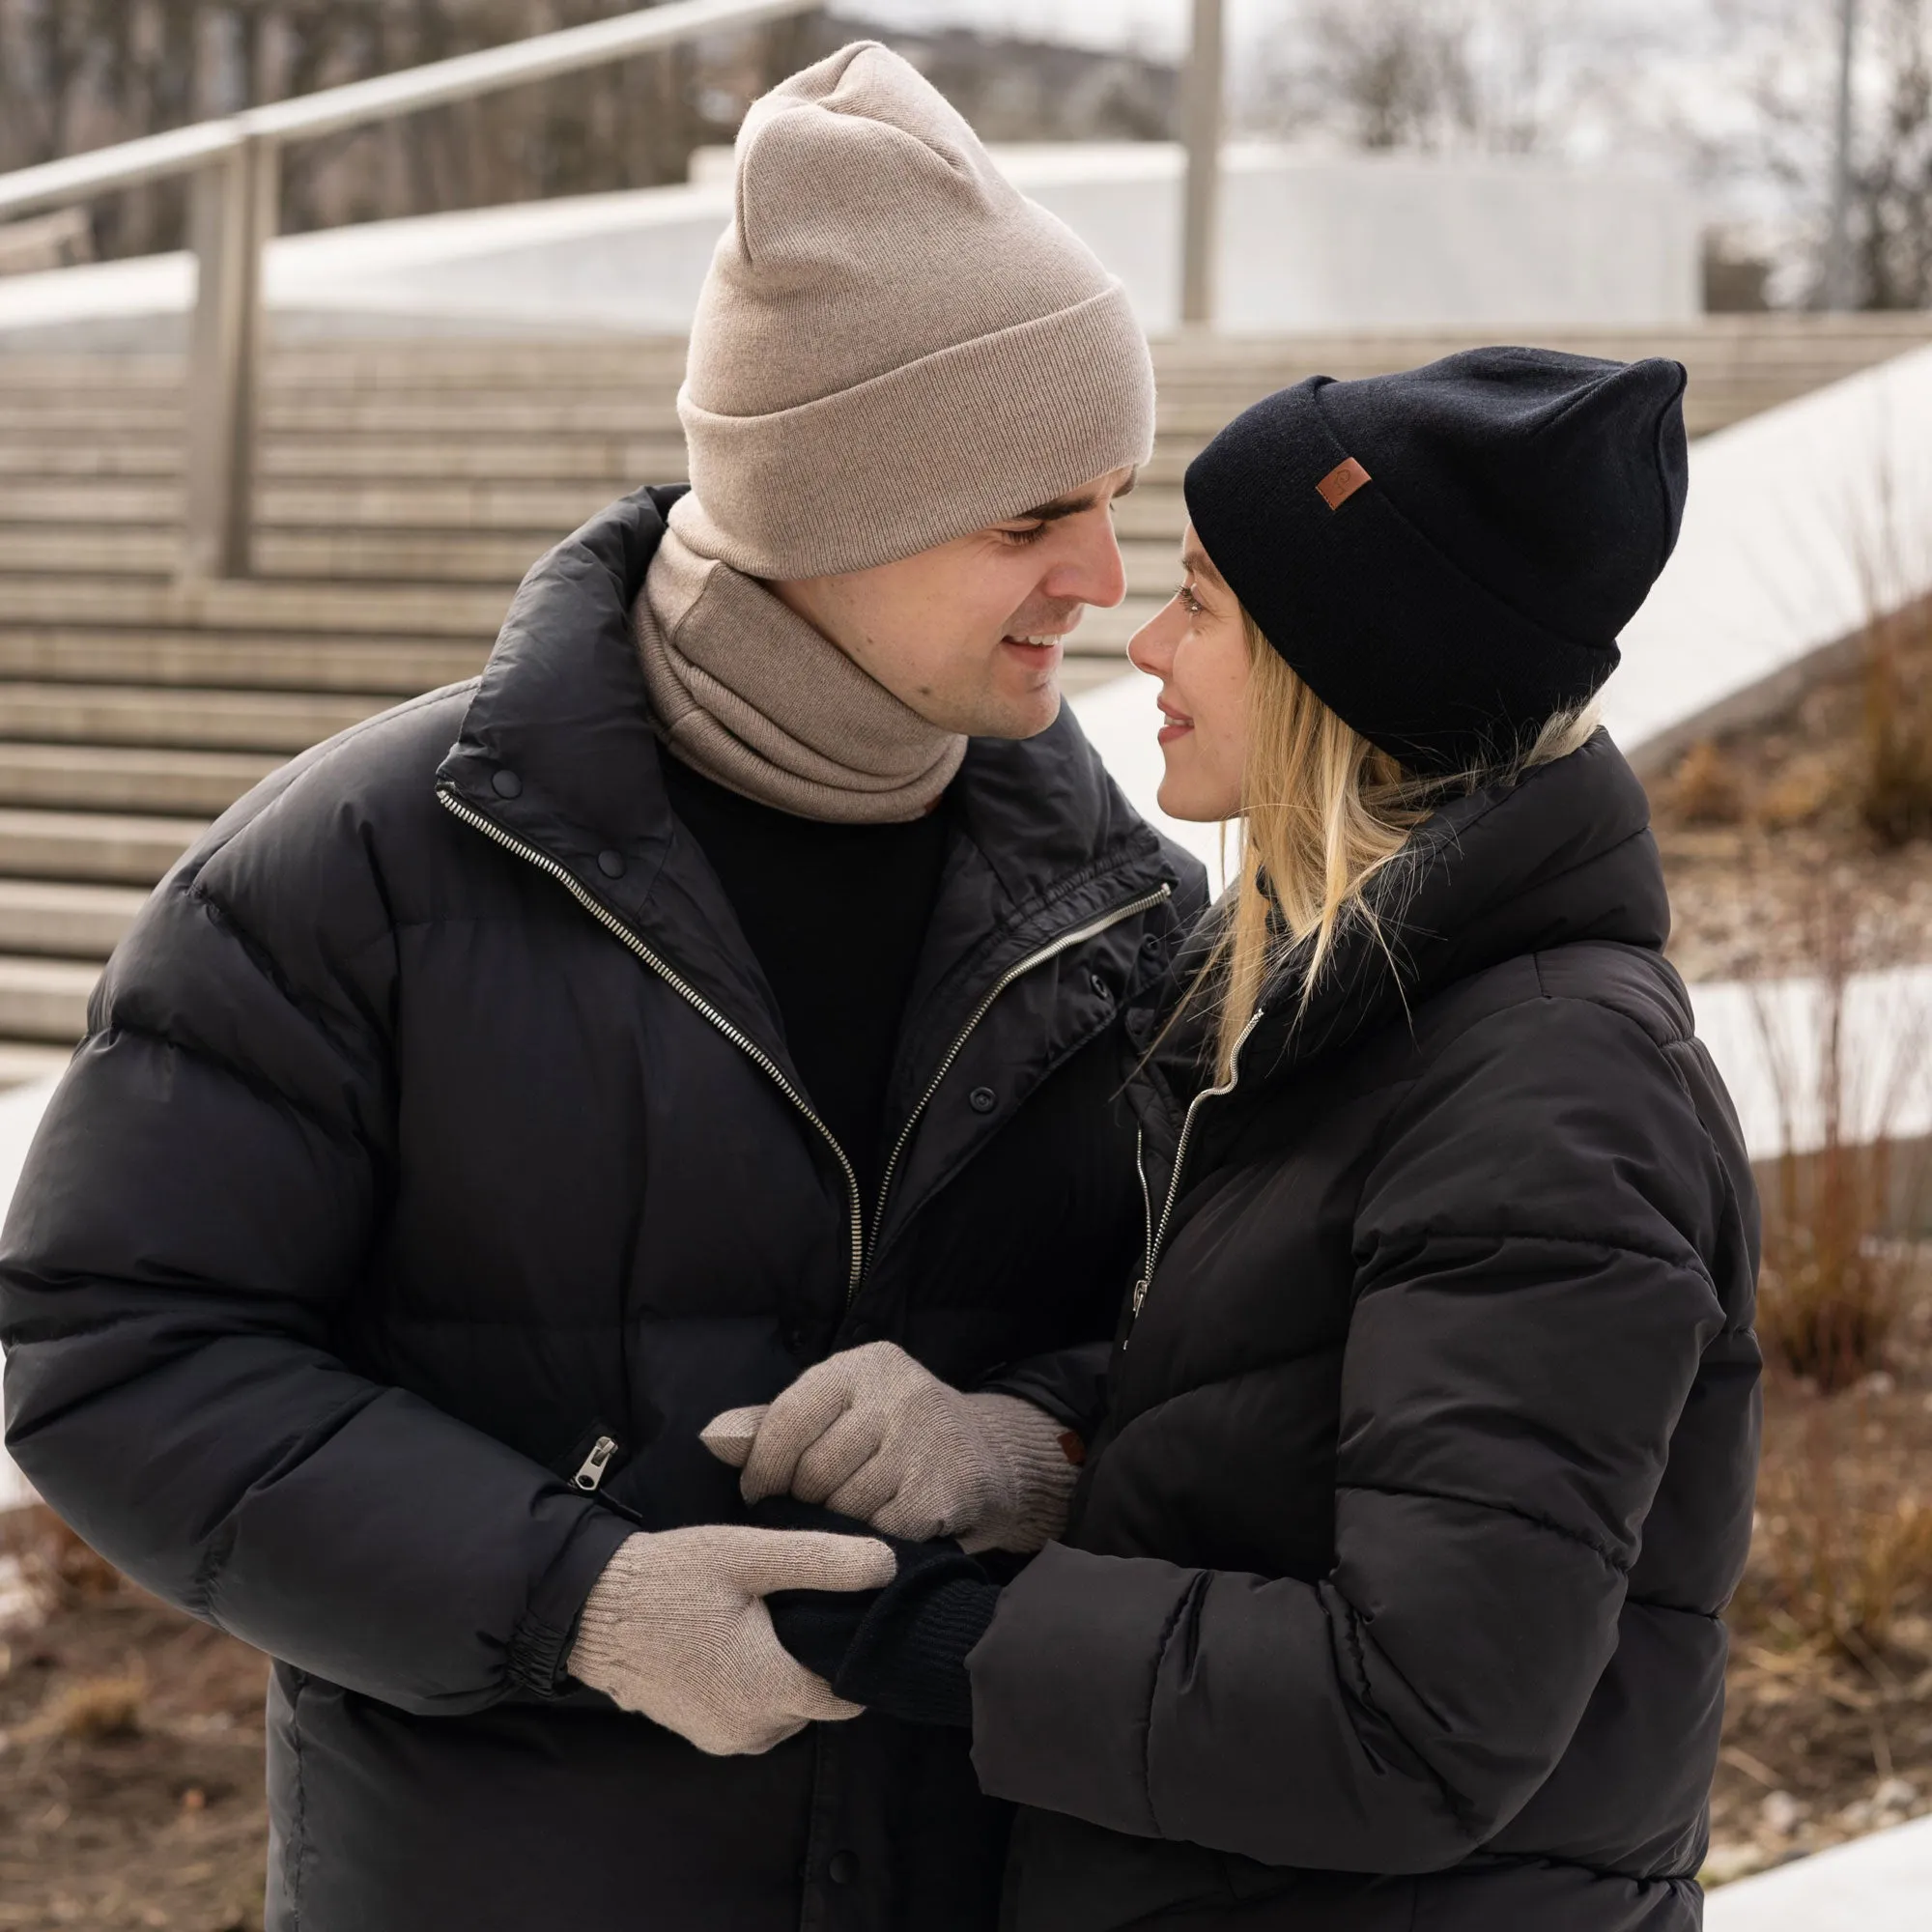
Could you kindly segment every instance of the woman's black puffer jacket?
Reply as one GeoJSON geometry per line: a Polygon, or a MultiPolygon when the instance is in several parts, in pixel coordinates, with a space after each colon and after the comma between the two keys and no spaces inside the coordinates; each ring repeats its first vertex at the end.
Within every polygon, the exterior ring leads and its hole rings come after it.
{"type": "Polygon", "coordinates": [[[1747,1554],[1758,1434],[1755,1192],[1734,1115],[1662,951],[1668,911],[1642,788],[1603,735],[1575,755],[1447,809],[1418,834],[1419,878],[1391,944],[1403,974],[1358,930],[1298,1022],[1293,992],[1278,981],[1240,1055],[1235,1091],[1188,1098],[1154,1067],[1139,1094],[1151,1166],[1151,1279],[1115,1359],[1114,1410],[1087,1469],[1071,1531],[1009,1587],[973,1662],[976,1767],[986,1790],[1026,1804],[1009,1876],[1009,1922],[1022,1932],[1223,1926],[1321,1932],[1685,1932],[1695,1926],[1727,1649],[1719,1618],[1747,1554]]]}

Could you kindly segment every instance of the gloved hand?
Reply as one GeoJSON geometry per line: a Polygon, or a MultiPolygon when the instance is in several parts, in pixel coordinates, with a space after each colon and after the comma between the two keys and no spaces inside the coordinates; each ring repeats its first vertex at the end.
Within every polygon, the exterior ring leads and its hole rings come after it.
{"type": "Polygon", "coordinates": [[[839,1698],[780,1644],[763,1599],[775,1590],[835,1591],[873,1591],[892,1579],[896,1568],[892,1549],[875,1539],[827,1533],[707,1525],[633,1536],[620,1546],[587,1598],[567,1667],[573,1676],[716,1755],[761,1754],[812,1722],[856,1718],[863,1707],[839,1698]]]}
{"type": "Polygon", "coordinates": [[[719,1459],[743,1469],[741,1490],[747,1504],[788,1493],[907,1539],[954,1538],[966,1548],[1033,1552],[1063,1531],[1079,1471],[1068,1451],[1078,1443],[1060,1423],[1027,1401],[998,1393],[964,1394],[940,1380],[894,1343],[878,1342],[835,1355],[810,1369],[767,1406],[725,1411],[707,1425],[700,1437],[719,1459]]]}
{"type": "Polygon", "coordinates": [[[852,1702],[905,1721],[971,1728],[972,1709],[967,1659],[993,1621],[1001,1589],[952,1542],[917,1543],[892,1539],[898,1574],[879,1591],[840,1594],[808,1591],[774,1592],[769,1607],[779,1639],[794,1657],[852,1702]]]}

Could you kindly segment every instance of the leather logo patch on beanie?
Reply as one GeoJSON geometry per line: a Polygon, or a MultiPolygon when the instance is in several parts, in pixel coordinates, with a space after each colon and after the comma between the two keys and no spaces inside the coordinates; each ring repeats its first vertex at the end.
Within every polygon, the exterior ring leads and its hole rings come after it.
{"type": "Polygon", "coordinates": [[[1352,456],[1340,464],[1317,485],[1318,490],[1332,511],[1339,511],[1348,500],[1373,480],[1366,469],[1352,456]]]}

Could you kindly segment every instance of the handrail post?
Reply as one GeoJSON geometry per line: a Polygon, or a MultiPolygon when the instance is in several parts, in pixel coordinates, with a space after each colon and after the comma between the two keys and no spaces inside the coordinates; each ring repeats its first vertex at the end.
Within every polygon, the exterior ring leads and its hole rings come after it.
{"type": "Polygon", "coordinates": [[[1216,279],[1222,136],[1224,118],[1223,0],[1193,0],[1191,49],[1183,76],[1181,103],[1185,160],[1182,195],[1181,283],[1180,320],[1184,327],[1202,328],[1213,326],[1217,298],[1216,279]]]}
{"type": "Polygon", "coordinates": [[[191,320],[184,411],[184,540],[181,574],[189,579],[245,578],[251,571],[254,461],[264,328],[262,292],[263,257],[278,218],[279,156],[275,143],[255,136],[196,174],[191,206],[192,245],[197,265],[196,298],[191,320]]]}

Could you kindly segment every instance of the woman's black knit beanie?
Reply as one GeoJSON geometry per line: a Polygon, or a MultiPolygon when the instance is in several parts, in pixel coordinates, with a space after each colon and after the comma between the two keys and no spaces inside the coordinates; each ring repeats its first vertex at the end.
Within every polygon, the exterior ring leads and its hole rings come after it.
{"type": "Polygon", "coordinates": [[[1619,664],[1618,635],[1644,601],[1677,543],[1689,481],[1681,364],[1658,358],[1624,364],[1526,348],[1490,348],[1457,355],[1414,371],[1351,382],[1316,378],[1264,399],[1229,423],[1187,469],[1184,489],[1190,519],[1207,554],[1274,648],[1322,700],[1364,736],[1418,772],[1447,773],[1515,753],[1555,713],[1587,700],[1619,664]]]}

